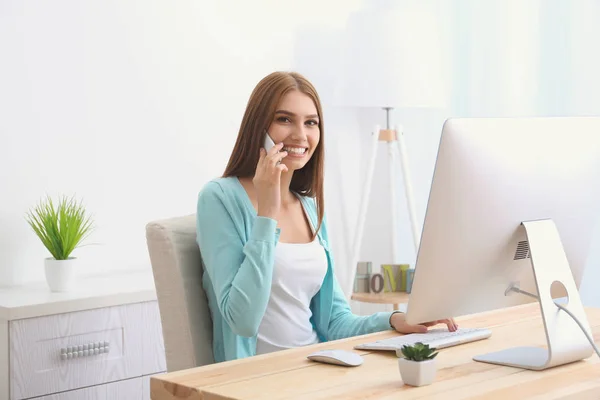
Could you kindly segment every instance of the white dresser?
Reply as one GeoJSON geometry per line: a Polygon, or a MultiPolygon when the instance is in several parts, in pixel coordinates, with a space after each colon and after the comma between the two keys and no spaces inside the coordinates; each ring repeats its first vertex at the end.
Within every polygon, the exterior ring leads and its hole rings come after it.
{"type": "Polygon", "coordinates": [[[160,318],[152,272],[148,270],[81,278],[76,291],[68,293],[51,293],[44,282],[16,287],[0,288],[0,400],[42,399],[47,400],[122,400],[150,400],[149,376],[167,371],[160,318]]]}

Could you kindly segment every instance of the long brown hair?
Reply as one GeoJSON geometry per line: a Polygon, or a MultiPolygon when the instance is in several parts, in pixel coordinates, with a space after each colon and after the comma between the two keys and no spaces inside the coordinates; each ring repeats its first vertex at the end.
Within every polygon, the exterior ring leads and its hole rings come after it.
{"type": "Polygon", "coordinates": [[[318,218],[318,226],[314,234],[321,228],[324,212],[324,191],[323,187],[324,175],[323,169],[324,161],[324,134],[322,109],[320,99],[314,86],[301,74],[294,72],[274,72],[263,78],[257,85],[251,94],[240,127],[236,142],[223,176],[228,177],[250,177],[254,176],[259,158],[261,148],[265,139],[266,131],[274,117],[277,105],[282,97],[291,90],[297,90],[309,96],[313,101],[317,110],[319,120],[320,140],[309,162],[301,169],[295,171],[289,189],[301,195],[315,198],[316,202],[318,218]]]}

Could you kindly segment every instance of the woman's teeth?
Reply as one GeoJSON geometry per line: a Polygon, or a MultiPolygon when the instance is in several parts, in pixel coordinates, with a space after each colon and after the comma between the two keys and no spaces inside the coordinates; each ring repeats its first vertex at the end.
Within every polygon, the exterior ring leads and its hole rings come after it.
{"type": "Polygon", "coordinates": [[[306,148],[290,148],[284,147],[283,150],[289,153],[298,154],[304,154],[306,150],[306,148]]]}

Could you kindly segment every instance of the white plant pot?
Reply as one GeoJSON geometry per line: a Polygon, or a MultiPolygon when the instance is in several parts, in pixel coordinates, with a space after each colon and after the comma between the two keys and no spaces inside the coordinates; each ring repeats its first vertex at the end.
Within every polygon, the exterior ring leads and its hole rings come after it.
{"type": "Polygon", "coordinates": [[[420,362],[409,360],[405,358],[399,358],[398,363],[401,376],[404,383],[411,386],[422,386],[431,384],[434,380],[437,372],[436,360],[434,359],[420,362]]]}
{"type": "Polygon", "coordinates": [[[75,285],[76,276],[77,258],[71,257],[66,260],[57,260],[53,258],[45,258],[45,274],[47,283],[52,292],[64,292],[72,290],[75,285]]]}

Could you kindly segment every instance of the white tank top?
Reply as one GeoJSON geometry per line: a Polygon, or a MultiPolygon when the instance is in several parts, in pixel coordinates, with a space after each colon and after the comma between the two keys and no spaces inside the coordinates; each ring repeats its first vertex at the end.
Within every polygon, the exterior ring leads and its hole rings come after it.
{"type": "Polygon", "coordinates": [[[257,354],[261,354],[318,343],[318,337],[310,322],[311,315],[310,302],[313,296],[319,291],[327,271],[327,260],[325,251],[317,239],[309,243],[277,243],[275,250],[275,260],[270,297],[265,314],[259,327],[257,342],[257,354]]]}

